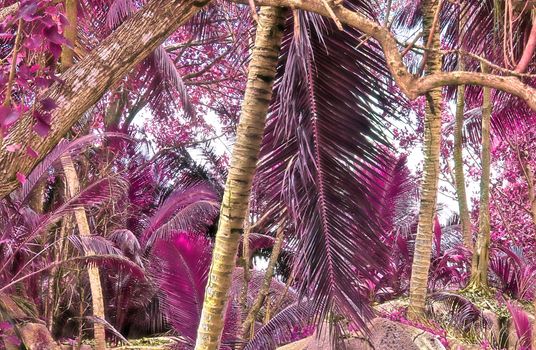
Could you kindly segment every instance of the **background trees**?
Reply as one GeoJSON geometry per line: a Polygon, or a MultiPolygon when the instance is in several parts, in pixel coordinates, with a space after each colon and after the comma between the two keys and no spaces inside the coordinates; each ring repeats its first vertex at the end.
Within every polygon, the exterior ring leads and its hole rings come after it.
{"type": "MultiPolygon", "coordinates": [[[[327,328],[336,347],[349,330],[362,330],[377,313],[371,304],[410,295],[409,316],[415,326],[424,318],[433,318],[426,297],[480,311],[476,296],[490,298],[483,288],[494,288],[510,300],[533,300],[533,228],[536,209],[531,155],[533,111],[535,107],[533,5],[520,6],[516,1],[405,2],[257,0],[261,10],[227,1],[80,1],[75,12],[72,3],[27,0],[14,4],[5,1],[1,17],[0,67],[2,90],[0,157],[3,237],[1,243],[3,294],[29,301],[32,317],[45,320],[55,337],[86,338],[85,324],[96,323],[96,330],[106,328],[109,341],[173,330],[182,347],[209,349],[221,347],[273,348],[327,328]],[[472,203],[472,222],[445,214],[448,208],[436,204],[438,190],[465,202],[463,172],[467,174],[472,203]],[[106,314],[90,309],[88,281],[81,267],[94,271],[96,266],[114,267],[100,277],[106,314]],[[68,219],[74,211],[87,217],[76,225],[68,219]],[[58,165],[59,159],[72,160],[64,171],[58,165]],[[470,266],[473,235],[478,243],[470,266]],[[478,195],[470,191],[479,180],[482,185],[478,195]],[[411,172],[422,158],[424,171],[411,172]],[[75,177],[80,181],[80,192],[72,191],[75,177]],[[449,163],[455,140],[455,167],[449,163]],[[59,281],[70,281],[69,288],[59,289],[59,281]],[[265,272],[259,269],[261,261],[270,262],[265,272]],[[455,117],[452,112],[456,98],[459,106],[455,117]],[[421,138],[425,153],[417,154],[421,138]],[[86,225],[92,235],[81,235],[86,225]],[[475,283],[466,288],[471,274],[475,283]]],[[[19,328],[16,318],[6,314],[1,317],[19,328]]],[[[506,308],[523,319],[515,307],[506,308]]]]}

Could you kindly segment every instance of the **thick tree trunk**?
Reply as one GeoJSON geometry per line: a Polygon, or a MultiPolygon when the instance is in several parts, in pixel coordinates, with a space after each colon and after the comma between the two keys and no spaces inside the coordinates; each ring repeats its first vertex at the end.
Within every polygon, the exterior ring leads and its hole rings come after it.
{"type": "Polygon", "coordinates": [[[255,43],[249,68],[248,78],[237,135],[231,158],[231,163],[221,207],[220,219],[204,303],[197,335],[196,350],[215,350],[219,347],[224,321],[224,316],[240,238],[248,207],[252,181],[255,171],[269,105],[272,95],[272,90],[282,38],[283,16],[283,8],[262,7],[260,12],[255,43]]]}
{"type": "MultiPolygon", "coordinates": [[[[51,113],[51,129],[47,137],[40,137],[33,130],[35,121],[31,113],[25,113],[7,135],[0,150],[0,198],[4,197],[18,186],[16,176],[17,172],[27,175],[40,160],[53,148],[85,111],[95,104],[111,86],[120,80],[182,24],[192,17],[200,8],[210,2],[210,0],[152,0],[139,11],[126,21],[97,47],[84,58],[61,76],[61,81],[54,83],[39,99],[50,98],[58,105],[51,113]],[[20,152],[8,152],[5,147],[14,144],[22,144],[20,152]],[[38,158],[33,158],[24,153],[28,145],[38,153],[38,158]]],[[[41,108],[38,104],[37,109],[41,108]]]]}
{"type": "MultiPolygon", "coordinates": [[[[480,185],[479,233],[475,246],[472,262],[471,278],[469,288],[485,292],[488,290],[488,270],[489,256],[490,234],[489,188],[490,186],[490,168],[491,164],[490,143],[490,122],[492,110],[490,88],[483,87],[482,118],[481,164],[482,170],[480,185]]],[[[484,64],[481,70],[486,71],[484,64]]]]}
{"type": "MultiPolygon", "coordinates": [[[[104,304],[99,269],[96,267],[88,267],[87,269],[89,277],[90,288],[91,292],[93,316],[105,320],[104,304]]],[[[60,158],[65,175],[66,184],[69,197],[75,196],[80,190],[80,184],[71,156],[67,155],[60,158]]],[[[87,217],[84,208],[80,207],[75,209],[75,217],[80,236],[91,236],[87,217]]],[[[106,350],[105,333],[105,329],[103,323],[94,322],[95,350],[106,350]]],[[[91,255],[92,251],[87,253],[91,255]]]]}
{"type": "MultiPolygon", "coordinates": [[[[427,96],[424,131],[424,149],[423,176],[421,186],[421,200],[420,204],[418,228],[417,232],[410,284],[410,298],[408,312],[408,317],[415,320],[421,319],[424,315],[431,255],[433,234],[433,224],[436,208],[439,173],[439,164],[441,133],[441,111],[442,107],[441,88],[435,88],[427,96]]],[[[434,18],[440,4],[440,0],[428,0],[423,7],[424,17],[423,28],[424,38],[431,38],[431,47],[435,49],[439,47],[439,23],[436,23],[434,31],[434,18]]],[[[433,74],[441,71],[441,56],[435,52],[429,51],[426,63],[426,74],[433,74]]]]}

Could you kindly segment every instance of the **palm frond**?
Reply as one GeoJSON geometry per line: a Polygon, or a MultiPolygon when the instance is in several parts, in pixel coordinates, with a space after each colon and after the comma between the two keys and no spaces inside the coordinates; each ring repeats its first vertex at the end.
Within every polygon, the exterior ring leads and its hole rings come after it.
{"type": "Polygon", "coordinates": [[[511,320],[514,325],[517,336],[517,341],[515,345],[514,344],[515,349],[523,350],[527,350],[532,349],[531,344],[533,335],[532,332],[532,325],[527,313],[524,310],[510,302],[506,302],[506,305],[511,315],[511,320]]]}
{"type": "MultiPolygon", "coordinates": [[[[266,208],[277,207],[279,213],[287,210],[289,221],[296,224],[296,232],[293,238],[298,244],[295,271],[299,279],[301,295],[311,297],[316,320],[320,324],[331,311],[348,316],[363,328],[372,314],[367,298],[355,280],[356,276],[369,276],[372,269],[387,261],[384,247],[379,238],[378,219],[370,217],[374,187],[363,185],[375,182],[366,180],[372,176],[380,176],[380,169],[385,160],[379,146],[388,144],[380,131],[379,120],[383,115],[392,113],[393,104],[387,99],[389,76],[378,47],[369,42],[363,42],[360,33],[350,28],[340,31],[330,21],[299,12],[300,32],[296,35],[289,29],[293,27],[291,18],[287,23],[288,29],[283,41],[281,62],[275,88],[276,97],[273,102],[263,142],[257,180],[268,198],[266,208]],[[370,254],[356,253],[365,250],[370,254]]],[[[367,5],[357,1],[349,1],[345,3],[367,13],[367,5]]]]}
{"type": "Polygon", "coordinates": [[[430,309],[434,318],[437,319],[442,316],[447,318],[443,320],[451,324],[450,325],[463,332],[467,332],[475,328],[480,329],[484,329],[488,327],[488,322],[479,308],[468,299],[459,294],[444,292],[437,292],[431,294],[429,297],[430,309]],[[446,309],[441,306],[437,309],[434,304],[440,304],[445,305],[446,309]],[[446,311],[446,315],[439,315],[438,311],[442,312],[446,311]]]}
{"type": "Polygon", "coordinates": [[[204,233],[204,230],[212,223],[219,211],[219,200],[209,184],[201,182],[191,184],[187,184],[179,187],[172,193],[167,198],[153,215],[150,220],[147,227],[141,235],[141,240],[145,249],[149,249],[156,239],[168,239],[172,234],[180,232],[187,232],[204,233]]]}
{"type": "Polygon", "coordinates": [[[278,347],[296,339],[294,337],[294,333],[305,328],[313,326],[313,319],[312,304],[307,301],[302,301],[290,305],[275,315],[269,322],[258,329],[255,333],[254,337],[245,345],[244,350],[254,350],[259,349],[274,350],[278,347]]]}

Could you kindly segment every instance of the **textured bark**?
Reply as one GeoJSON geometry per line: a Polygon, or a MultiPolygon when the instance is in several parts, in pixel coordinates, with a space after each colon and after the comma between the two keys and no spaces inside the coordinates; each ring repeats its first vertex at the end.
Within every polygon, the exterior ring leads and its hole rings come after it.
{"type": "Polygon", "coordinates": [[[465,176],[464,173],[463,150],[463,131],[465,99],[465,85],[460,85],[457,89],[456,112],[455,119],[454,142],[453,152],[454,164],[455,181],[461,225],[461,232],[464,245],[467,249],[472,250],[473,248],[471,224],[467,200],[465,176]]]}
{"type": "MultiPolygon", "coordinates": [[[[458,202],[459,212],[461,223],[461,232],[464,245],[467,249],[472,250],[473,246],[472,238],[471,225],[466,192],[466,183],[464,173],[463,150],[463,127],[464,119],[465,97],[465,85],[459,85],[457,89],[454,140],[453,154],[454,164],[455,183],[458,202]]],[[[466,68],[462,57],[458,57],[458,70],[462,71],[466,68]]],[[[461,34],[465,24],[465,19],[461,16],[458,28],[461,34]]]]}
{"type": "MultiPolygon", "coordinates": [[[[93,316],[105,320],[104,303],[99,268],[91,266],[87,268],[91,293],[93,316]]],[[[70,156],[66,155],[61,160],[64,172],[68,196],[73,198],[80,190],[80,182],[73,162],[70,156]]],[[[65,6],[66,14],[69,26],[65,28],[64,36],[74,45],[76,44],[77,30],[77,0],[65,0],[65,6]]],[[[91,236],[88,221],[84,207],[75,208],[75,219],[81,236],[91,236]]],[[[95,350],[106,350],[105,326],[102,323],[94,322],[93,325],[95,345],[95,350]]],[[[67,46],[63,46],[62,50],[61,61],[63,70],[67,69],[73,65],[73,50],[67,46]]],[[[92,251],[87,253],[91,255],[92,251]]]]}
{"type": "Polygon", "coordinates": [[[210,0],[152,0],[123,24],[83,59],[62,75],[60,82],[55,82],[40,98],[52,98],[57,104],[51,115],[51,129],[48,135],[42,138],[33,131],[35,120],[30,113],[25,113],[7,135],[0,151],[0,198],[4,197],[18,186],[16,176],[17,172],[27,175],[40,160],[53,148],[85,111],[95,104],[112,85],[116,83],[159,45],[173,32],[210,0]],[[23,146],[19,152],[8,152],[5,147],[19,143],[23,146]],[[25,153],[26,145],[38,152],[38,158],[34,159],[25,153]]]}
{"type": "Polygon", "coordinates": [[[251,328],[255,321],[258,313],[262,306],[268,294],[269,293],[275,266],[279,257],[282,247],[284,235],[284,228],[280,227],[277,232],[269,261],[262,284],[257,296],[242,325],[242,339],[247,339],[250,333],[251,328]]]}
{"type": "MultiPolygon", "coordinates": [[[[76,46],[77,30],[77,21],[78,17],[77,12],[77,0],[65,0],[65,10],[67,19],[69,23],[64,29],[64,34],[65,38],[71,42],[72,46],[76,46]]],[[[66,70],[73,65],[73,58],[74,54],[72,49],[65,45],[62,48],[61,58],[61,62],[62,70],[66,70]]]]}
{"type": "Polygon", "coordinates": [[[15,3],[6,7],[0,8],[0,22],[2,22],[9,16],[15,13],[19,8],[19,2],[15,3]]]}
{"type": "MultiPolygon", "coordinates": [[[[427,93],[427,100],[424,127],[424,149],[423,176],[421,186],[421,199],[419,213],[419,218],[410,284],[410,298],[408,312],[408,317],[415,320],[421,319],[424,315],[431,255],[433,234],[433,224],[436,208],[439,173],[439,164],[441,133],[441,112],[442,104],[441,89],[437,88],[427,93]]],[[[437,29],[430,35],[430,31],[433,27],[434,18],[441,0],[428,0],[423,6],[424,17],[423,26],[424,39],[431,37],[431,48],[439,48],[439,30],[437,29]]],[[[441,70],[441,56],[434,51],[430,51],[426,63],[426,74],[433,74],[441,70]]]]}
{"type": "Polygon", "coordinates": [[[516,72],[525,72],[528,68],[532,60],[532,58],[536,49],[536,10],[532,8],[531,13],[532,25],[530,34],[524,50],[522,56],[519,61],[515,69],[516,72]]]}
{"type": "Polygon", "coordinates": [[[252,181],[255,172],[269,105],[272,95],[272,90],[281,43],[283,24],[283,10],[264,6],[260,11],[255,43],[249,68],[248,79],[237,134],[237,138],[232,151],[230,168],[223,197],[219,223],[202,313],[197,335],[196,350],[215,350],[219,347],[224,321],[224,316],[240,238],[248,207],[252,181]]]}
{"type": "MultiPolygon", "coordinates": [[[[104,302],[103,298],[99,268],[91,266],[87,268],[90,286],[92,302],[92,308],[93,316],[105,320],[104,302]]],[[[75,196],[80,190],[80,185],[78,176],[72,160],[70,156],[66,155],[61,158],[62,165],[65,175],[67,190],[69,197],[75,196]]],[[[91,234],[84,207],[75,208],[75,217],[80,236],[90,236],[91,234]]],[[[94,321],[95,350],[106,350],[105,333],[105,329],[103,324],[94,321]]],[[[90,251],[86,254],[91,255],[94,253],[90,251]]]]}
{"type": "MultiPolygon", "coordinates": [[[[483,90],[482,115],[481,167],[482,171],[480,185],[479,231],[473,255],[472,261],[471,276],[469,288],[481,291],[487,292],[488,288],[488,272],[489,256],[490,234],[490,222],[489,199],[491,155],[490,150],[490,122],[492,110],[491,97],[491,93],[490,89],[485,87],[483,90]]],[[[481,70],[486,71],[486,67],[483,65],[481,70]]]]}

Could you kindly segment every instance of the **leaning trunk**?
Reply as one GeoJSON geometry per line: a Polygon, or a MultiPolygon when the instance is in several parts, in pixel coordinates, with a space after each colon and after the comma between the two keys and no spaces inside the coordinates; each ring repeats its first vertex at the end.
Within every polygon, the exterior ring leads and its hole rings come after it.
{"type": "MultiPolygon", "coordinates": [[[[105,320],[104,305],[99,269],[96,267],[90,267],[86,270],[88,271],[91,294],[93,316],[105,320]]],[[[71,197],[75,196],[80,190],[79,180],[72,160],[70,156],[67,155],[61,158],[62,167],[64,171],[68,194],[71,197]]],[[[90,231],[86,214],[83,207],[75,208],[75,217],[80,236],[90,236],[90,231]]],[[[95,350],[102,350],[106,349],[105,336],[105,329],[103,324],[98,322],[94,322],[95,350]]],[[[93,254],[90,250],[87,255],[93,254]]]]}
{"type": "Polygon", "coordinates": [[[240,238],[248,207],[252,181],[255,171],[269,105],[272,95],[272,88],[275,77],[282,36],[283,18],[283,10],[279,8],[263,7],[260,12],[255,44],[249,66],[248,80],[235,142],[231,158],[230,169],[221,206],[220,219],[203,307],[195,350],[215,350],[219,347],[224,321],[224,317],[240,238]]]}
{"type": "MultiPolygon", "coordinates": [[[[489,190],[490,184],[490,122],[492,110],[490,92],[489,88],[483,87],[482,122],[481,161],[482,170],[480,186],[479,233],[473,254],[470,287],[480,291],[488,291],[488,283],[487,279],[488,273],[490,234],[489,190]]],[[[481,71],[486,72],[484,64],[481,71]]]]}
{"type": "Polygon", "coordinates": [[[109,36],[83,59],[66,71],[59,80],[38,97],[38,101],[49,97],[58,105],[51,113],[50,130],[46,137],[40,137],[34,132],[35,119],[32,115],[42,108],[38,102],[34,108],[23,115],[6,136],[0,150],[0,168],[2,172],[0,179],[0,199],[5,197],[19,185],[16,173],[27,175],[53,148],[88,109],[98,101],[108,89],[119,81],[152,52],[173,32],[207,4],[211,0],[151,0],[109,36]],[[37,158],[30,157],[24,152],[29,146],[39,154],[37,158]],[[9,152],[7,146],[21,144],[20,151],[9,152]]]}
{"type": "MultiPolygon", "coordinates": [[[[423,176],[421,186],[421,196],[418,225],[410,285],[410,297],[408,315],[411,319],[418,320],[424,316],[430,263],[432,249],[433,229],[433,224],[436,208],[439,173],[439,165],[441,130],[441,111],[442,105],[441,88],[436,88],[427,94],[424,129],[424,149],[423,176]]],[[[434,25],[434,20],[440,1],[436,0],[430,0],[425,3],[423,9],[424,13],[423,26],[424,38],[431,38],[431,48],[435,49],[439,48],[439,24],[434,25]]],[[[426,74],[441,72],[441,57],[437,51],[429,51],[426,63],[426,74]]]]}

